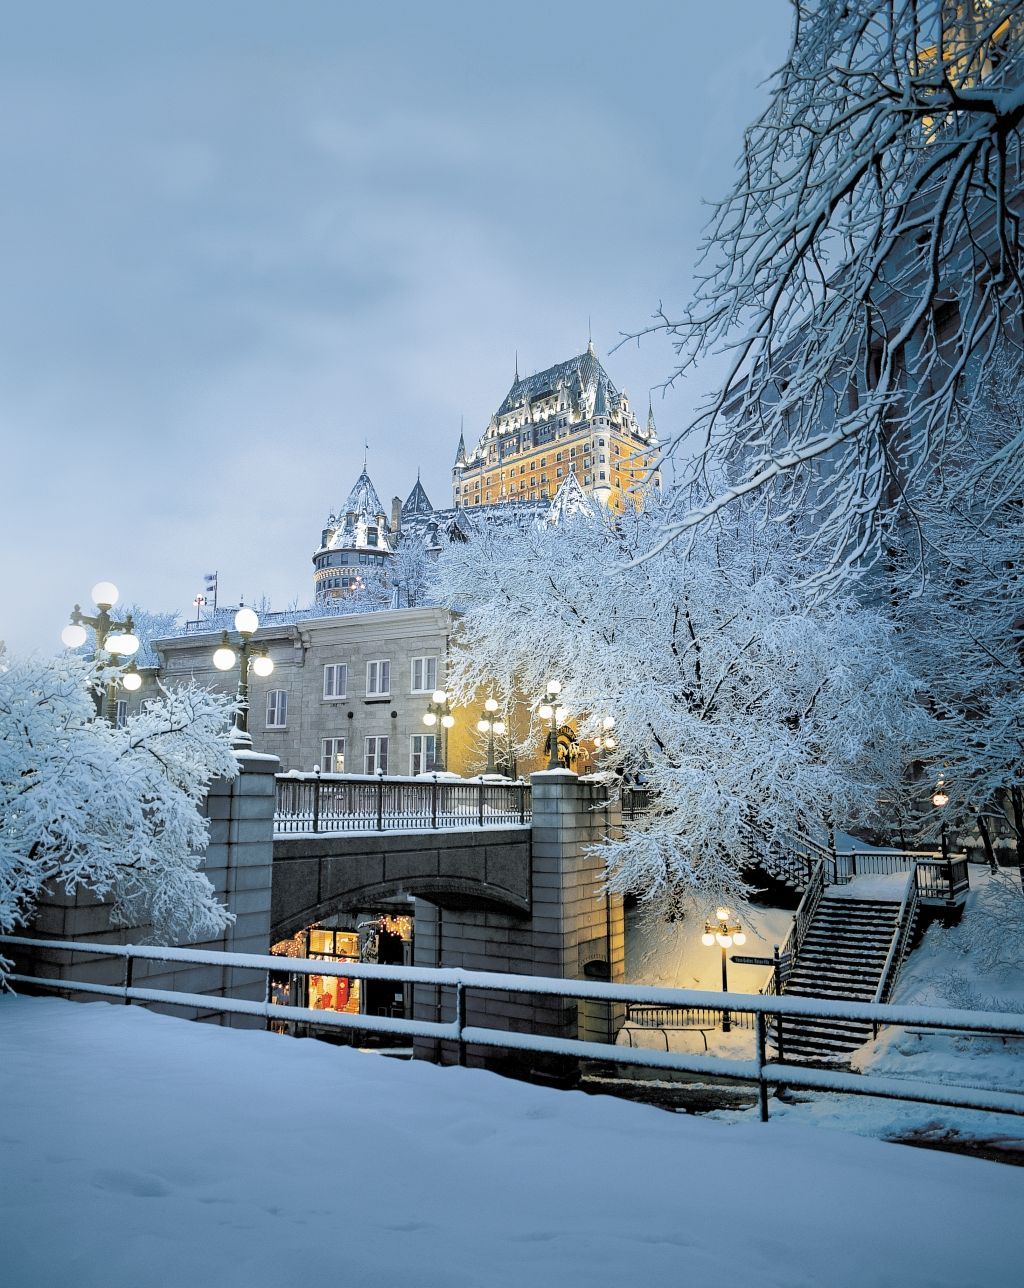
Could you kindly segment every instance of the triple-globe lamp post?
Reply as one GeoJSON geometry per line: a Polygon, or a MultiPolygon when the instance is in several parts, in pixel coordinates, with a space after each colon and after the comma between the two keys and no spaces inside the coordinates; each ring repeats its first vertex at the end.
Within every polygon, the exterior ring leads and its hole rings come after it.
{"type": "Polygon", "coordinates": [[[613,732],[615,724],[615,718],[608,714],[600,722],[601,733],[595,736],[593,740],[596,756],[596,767],[600,769],[605,754],[614,751],[618,744],[613,732]]]}
{"type": "Polygon", "coordinates": [[[214,666],[221,671],[230,671],[238,661],[239,673],[234,724],[230,739],[233,746],[241,748],[252,748],[252,739],[248,729],[249,699],[249,679],[250,657],[253,672],[260,677],[270,676],[275,666],[264,647],[256,648],[252,643],[252,637],[259,628],[259,618],[254,610],[243,605],[235,612],[234,627],[241,639],[236,651],[227,631],[223,631],[221,643],[213,655],[214,666]]]}
{"type": "Polygon", "coordinates": [[[440,737],[436,745],[440,748],[440,754],[435,754],[435,766],[438,772],[445,772],[447,763],[447,740],[448,730],[455,724],[455,718],[452,713],[447,692],[441,689],[435,689],[432,694],[428,709],[423,718],[424,725],[432,729],[440,725],[440,737]]]}
{"type": "MultiPolygon", "coordinates": [[[[727,951],[732,945],[741,946],[746,942],[746,937],[739,922],[730,922],[731,912],[727,907],[717,907],[715,915],[716,921],[706,920],[702,941],[703,946],[712,947],[717,943],[721,951],[722,992],[728,993],[727,963],[727,951]]],[[[731,1016],[728,1009],[724,1009],[722,1015],[722,1028],[724,1033],[731,1032],[731,1016]]]]}
{"type": "Polygon", "coordinates": [[[538,715],[543,720],[550,721],[549,738],[549,759],[547,768],[554,771],[560,767],[558,752],[558,728],[567,715],[566,709],[557,702],[562,688],[559,680],[548,680],[544,701],[538,708],[538,715]]]}
{"type": "Polygon", "coordinates": [[[77,603],[72,610],[69,623],[61,632],[61,640],[68,649],[78,649],[88,638],[86,627],[92,628],[95,635],[94,659],[101,661],[101,654],[106,653],[111,657],[105,668],[105,688],[96,694],[97,713],[113,723],[116,718],[117,686],[119,681],[127,691],[136,691],[143,681],[132,661],[126,666],[121,659],[131,659],[140,647],[130,614],[121,621],[114,620],[110,612],[120,595],[115,585],[101,580],[92,589],[92,599],[98,610],[95,615],[83,614],[77,603]]]}
{"type": "Polygon", "coordinates": [[[477,723],[477,731],[488,734],[488,756],[486,773],[490,775],[496,775],[495,748],[495,735],[500,736],[504,734],[506,728],[505,721],[497,715],[499,704],[493,697],[488,697],[485,701],[483,714],[477,723]]]}

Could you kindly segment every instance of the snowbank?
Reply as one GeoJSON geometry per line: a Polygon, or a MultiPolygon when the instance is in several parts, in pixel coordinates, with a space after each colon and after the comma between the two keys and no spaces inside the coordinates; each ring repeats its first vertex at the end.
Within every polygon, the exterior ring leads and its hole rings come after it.
{"type": "Polygon", "coordinates": [[[4,1282],[41,1288],[156,1288],[280,1288],[314,1282],[433,1288],[563,1288],[718,1282],[725,1263],[762,1286],[975,1285],[1012,1280],[1017,1259],[1013,1235],[1024,1194],[1024,1170],[776,1122],[730,1124],[670,1115],[645,1106],[536,1088],[477,1071],[402,1064],[317,1042],[205,1026],[120,1006],[0,997],[0,1103],[4,1104],[0,1214],[4,1282]]]}

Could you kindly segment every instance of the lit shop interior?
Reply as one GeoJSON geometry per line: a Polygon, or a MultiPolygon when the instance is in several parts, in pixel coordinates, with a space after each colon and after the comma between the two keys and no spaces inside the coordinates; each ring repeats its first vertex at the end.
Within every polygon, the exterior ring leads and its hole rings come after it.
{"type": "MultiPolygon", "coordinates": [[[[273,944],[271,954],[283,957],[305,958],[327,962],[408,965],[412,962],[412,916],[406,911],[372,909],[342,913],[304,929],[292,937],[273,944]]],[[[409,986],[390,980],[361,980],[321,975],[292,975],[283,971],[271,977],[271,1000],[277,1004],[304,1007],[314,1011],[330,1011],[402,1018],[410,1013],[409,986]]]]}

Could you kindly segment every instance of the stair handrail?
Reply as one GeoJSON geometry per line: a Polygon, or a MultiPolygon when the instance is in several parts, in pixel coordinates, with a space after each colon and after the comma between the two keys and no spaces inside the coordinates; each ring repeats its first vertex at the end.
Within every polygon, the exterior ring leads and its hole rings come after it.
{"type": "MultiPolygon", "coordinates": [[[[825,887],[825,860],[820,858],[813,861],[806,887],[794,915],[794,920],[779,952],[780,960],[787,961],[786,974],[790,973],[795,965],[804,940],[825,887]]],[[[776,992],[776,983],[774,975],[763,991],[776,992]]],[[[777,988],[781,993],[783,981],[780,977],[777,988]]]]}
{"type": "MultiPolygon", "coordinates": [[[[836,878],[835,867],[836,863],[835,856],[829,848],[798,831],[786,831],[778,834],[780,848],[789,852],[780,854],[777,860],[778,867],[784,870],[792,870],[794,857],[799,859],[804,870],[803,874],[809,881],[812,866],[817,860],[826,865],[826,883],[828,883],[827,869],[832,868],[831,880],[834,884],[836,878]]],[[[761,841],[765,846],[767,862],[761,863],[772,875],[777,875],[777,869],[773,872],[770,846],[762,834],[761,841]]]]}
{"type": "Polygon", "coordinates": [[[888,1000],[909,949],[909,944],[919,900],[916,868],[909,873],[899,911],[895,930],[880,980],[873,999],[874,1002],[884,1002],[888,1000]]]}

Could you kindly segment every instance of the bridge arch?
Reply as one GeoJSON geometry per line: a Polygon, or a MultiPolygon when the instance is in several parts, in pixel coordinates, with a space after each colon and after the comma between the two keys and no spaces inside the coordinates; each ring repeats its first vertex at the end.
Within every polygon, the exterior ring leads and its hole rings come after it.
{"type": "Polygon", "coordinates": [[[443,909],[474,909],[528,917],[531,910],[531,848],[528,827],[418,834],[347,834],[311,837],[275,837],[271,926],[274,941],[288,936],[337,912],[370,905],[403,894],[423,899],[443,909]]]}

